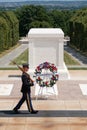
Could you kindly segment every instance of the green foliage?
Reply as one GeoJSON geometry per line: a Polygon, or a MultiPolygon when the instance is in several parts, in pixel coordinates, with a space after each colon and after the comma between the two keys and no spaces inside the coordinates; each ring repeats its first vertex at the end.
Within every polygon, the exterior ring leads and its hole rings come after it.
{"type": "Polygon", "coordinates": [[[79,51],[83,52],[87,52],[87,9],[85,8],[86,9],[81,9],[77,11],[71,19],[69,24],[70,26],[70,28],[69,33],[71,38],[71,42],[72,46],[79,50],[79,51]]]}
{"type": "Polygon", "coordinates": [[[64,11],[54,10],[50,11],[46,10],[43,6],[35,6],[31,5],[29,6],[24,6],[20,8],[17,10],[16,10],[15,14],[16,12],[17,17],[19,20],[19,24],[20,36],[25,36],[28,32],[30,28],[43,28],[46,27],[44,28],[48,27],[47,28],[51,27],[58,28],[62,28],[66,35],[68,32],[68,26],[69,20],[71,17],[72,11],[64,11]]]}
{"type": "Polygon", "coordinates": [[[51,11],[49,15],[50,15],[52,24],[54,28],[63,28],[61,29],[65,30],[66,24],[64,14],[62,11],[56,10],[52,10],[54,11],[51,11]]]}
{"type": "Polygon", "coordinates": [[[4,12],[0,12],[0,52],[6,49],[8,49],[16,44],[19,38],[19,23],[14,13],[10,11],[2,11],[4,12]]]}
{"type": "Polygon", "coordinates": [[[8,40],[8,33],[9,35],[8,29],[9,29],[8,25],[6,21],[3,17],[0,17],[0,51],[3,51],[4,49],[4,47],[8,47],[8,43],[9,45],[8,40]]]}
{"type": "Polygon", "coordinates": [[[35,6],[31,5],[29,6],[24,6],[19,9],[15,12],[17,16],[17,17],[19,20],[19,26],[20,36],[25,36],[28,32],[30,28],[34,26],[34,28],[36,24],[36,27],[40,27],[40,26],[44,27],[47,26],[45,27],[51,26],[47,23],[49,20],[49,18],[46,12],[46,9],[44,7],[40,6],[35,6]]]}
{"type": "Polygon", "coordinates": [[[40,22],[41,21],[35,21],[30,24],[30,28],[50,28],[51,26],[48,22],[44,21],[40,22]]]}

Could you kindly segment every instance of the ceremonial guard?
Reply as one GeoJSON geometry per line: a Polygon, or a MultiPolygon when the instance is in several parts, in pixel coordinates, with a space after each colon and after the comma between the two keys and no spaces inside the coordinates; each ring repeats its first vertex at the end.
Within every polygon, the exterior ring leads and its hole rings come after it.
{"type": "Polygon", "coordinates": [[[22,73],[23,71],[22,75],[21,79],[22,77],[22,86],[21,90],[22,94],[22,97],[16,106],[13,110],[14,112],[18,113],[18,108],[19,110],[21,106],[24,102],[25,101],[26,101],[29,112],[33,114],[35,114],[39,111],[35,111],[33,108],[31,98],[31,86],[33,86],[33,81],[27,73],[27,72],[29,69],[29,65],[27,64],[23,64],[23,68],[20,69],[23,70],[22,73]]]}

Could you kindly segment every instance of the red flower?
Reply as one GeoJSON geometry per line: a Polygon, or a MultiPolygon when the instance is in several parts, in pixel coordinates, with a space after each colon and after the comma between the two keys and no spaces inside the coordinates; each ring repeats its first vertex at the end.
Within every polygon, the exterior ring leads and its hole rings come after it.
{"type": "Polygon", "coordinates": [[[51,65],[54,66],[54,64],[51,65]]]}
{"type": "Polygon", "coordinates": [[[41,79],[42,78],[38,77],[38,81],[41,81],[41,79]]]}
{"type": "Polygon", "coordinates": [[[57,68],[55,67],[53,67],[53,71],[57,71],[57,68]]]}
{"type": "Polygon", "coordinates": [[[45,84],[48,85],[48,81],[46,81],[45,84]]]}
{"type": "Polygon", "coordinates": [[[38,65],[37,70],[40,70],[40,66],[39,67],[38,65]]]}
{"type": "Polygon", "coordinates": [[[57,77],[59,77],[58,73],[56,76],[57,77]]]}

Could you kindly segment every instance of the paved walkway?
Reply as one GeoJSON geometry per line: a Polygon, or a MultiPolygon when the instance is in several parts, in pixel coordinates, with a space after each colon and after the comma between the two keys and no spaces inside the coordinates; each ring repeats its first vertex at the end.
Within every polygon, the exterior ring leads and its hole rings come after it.
{"type": "Polygon", "coordinates": [[[1,58],[0,59],[0,67],[7,67],[9,65],[11,61],[9,60],[12,60],[16,58],[17,57],[28,48],[28,44],[23,44],[21,45],[6,55],[1,58]]]}
{"type": "MultiPolygon", "coordinates": [[[[27,110],[26,104],[24,103],[20,110],[21,114],[16,115],[12,113],[12,110],[17,103],[20,98],[21,94],[19,91],[20,89],[21,83],[19,79],[19,81],[13,80],[15,81],[0,81],[0,83],[13,83],[14,85],[14,87],[10,96],[0,96],[0,130],[16,130],[14,129],[21,130],[30,130],[28,129],[35,130],[87,130],[87,96],[83,96],[80,89],[79,88],[78,84],[81,83],[86,83],[87,85],[87,81],[61,81],[58,83],[58,87],[59,91],[58,99],[51,99],[51,97],[48,98],[48,100],[46,99],[42,100],[42,99],[36,100],[35,101],[33,97],[34,95],[32,94],[32,100],[34,108],[35,109],[39,110],[38,114],[34,115],[29,114],[27,110]],[[13,94],[13,98],[12,96],[13,94]]],[[[31,92],[35,92],[34,91],[33,87],[31,92]]]]}
{"type": "Polygon", "coordinates": [[[70,78],[72,80],[87,80],[87,70],[69,70],[70,78]]]}
{"type": "Polygon", "coordinates": [[[66,51],[72,56],[83,66],[83,65],[87,65],[87,57],[82,55],[81,54],[70,47],[69,46],[65,46],[64,50],[65,48],[65,52],[66,51]]]}
{"type": "MultiPolygon", "coordinates": [[[[39,96],[38,99],[43,100],[43,99],[54,100],[58,99],[59,100],[87,100],[87,96],[85,96],[83,95],[79,85],[82,84],[87,84],[87,81],[83,80],[77,80],[79,81],[74,80],[70,80],[68,81],[58,81],[57,85],[58,89],[58,97],[55,96],[57,95],[50,96],[47,98],[46,98],[39,96]]],[[[1,84],[13,84],[14,86],[10,95],[11,96],[0,96],[0,99],[18,99],[21,95],[20,91],[22,83],[21,85],[21,80],[19,77],[19,80],[10,80],[12,81],[8,80],[3,80],[5,81],[1,80],[0,83],[1,84]]],[[[35,87],[32,87],[32,98],[35,99],[36,99],[35,94],[35,87]]]]}
{"type": "MultiPolygon", "coordinates": [[[[82,116],[82,113],[87,114],[87,108],[86,101],[67,101],[65,102],[61,100],[62,101],[33,101],[34,107],[34,108],[39,110],[39,113],[36,115],[32,115],[27,112],[27,116],[22,117],[21,118],[19,113],[19,117],[14,117],[14,115],[8,118],[9,117],[0,117],[0,130],[87,130],[87,117],[82,116]],[[37,115],[41,115],[43,113],[45,117],[40,117],[37,115]],[[57,113],[57,116],[59,113],[59,117],[57,117],[52,113],[57,113]],[[79,117],[79,111],[81,117],[79,117]],[[43,111],[45,112],[41,112],[41,110],[43,111]],[[69,117],[69,115],[70,115],[72,116],[69,117]],[[53,114],[54,116],[51,115],[53,114]],[[74,113],[74,117],[73,115],[74,113]],[[71,113],[73,114],[70,114],[71,113]],[[78,114],[75,114],[76,113],[78,114]],[[68,114],[68,117],[67,115],[68,114]]],[[[12,110],[14,106],[17,102],[17,100],[0,100],[0,108],[2,110],[12,110]]],[[[23,113],[23,110],[27,110],[26,105],[24,104],[21,109],[23,113]]],[[[11,115],[11,111],[9,114],[11,115]]],[[[25,113],[24,115],[26,115],[25,113]]]]}
{"type": "MultiPolygon", "coordinates": [[[[21,114],[13,114],[12,110],[14,107],[18,102],[21,96],[20,90],[21,88],[21,81],[20,77],[16,80],[14,76],[21,75],[21,71],[20,70],[16,71],[18,70],[10,71],[12,70],[6,71],[1,70],[0,73],[1,76],[2,74],[3,79],[0,78],[0,84],[14,84],[11,94],[8,96],[0,96],[0,130],[30,130],[28,129],[33,130],[87,130],[87,95],[83,95],[79,86],[79,84],[87,84],[87,80],[76,80],[62,81],[58,81],[58,85],[57,83],[58,89],[58,97],[56,98],[55,96],[43,97],[39,97],[37,101],[36,98],[34,94],[35,89],[36,88],[32,87],[32,91],[31,96],[32,94],[32,100],[34,108],[34,109],[39,110],[38,114],[29,114],[27,110],[26,103],[23,104],[20,110],[21,114]],[[9,80],[5,78],[5,77],[9,77],[9,80]],[[12,80],[10,79],[11,77],[12,79],[12,80]]],[[[72,77],[76,75],[78,78],[78,75],[85,77],[87,76],[87,72],[86,71],[82,71],[80,70],[76,71],[71,70],[70,73],[72,76],[72,77]]]]}

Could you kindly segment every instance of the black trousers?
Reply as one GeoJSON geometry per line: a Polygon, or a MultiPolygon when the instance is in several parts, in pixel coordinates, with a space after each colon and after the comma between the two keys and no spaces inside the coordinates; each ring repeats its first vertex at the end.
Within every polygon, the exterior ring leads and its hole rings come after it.
{"type": "Polygon", "coordinates": [[[24,102],[25,101],[26,101],[29,112],[32,112],[33,110],[33,108],[31,100],[31,96],[30,92],[25,92],[27,93],[23,93],[22,97],[18,103],[15,108],[17,109],[21,109],[20,108],[24,102]]]}

